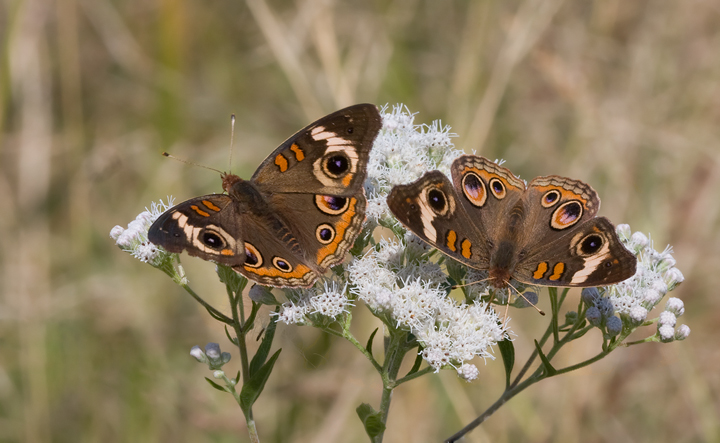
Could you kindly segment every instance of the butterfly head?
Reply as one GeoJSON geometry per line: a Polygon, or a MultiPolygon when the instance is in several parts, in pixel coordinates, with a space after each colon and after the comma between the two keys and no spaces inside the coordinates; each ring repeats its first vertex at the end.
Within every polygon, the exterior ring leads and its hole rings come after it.
{"type": "Polygon", "coordinates": [[[243,180],[238,176],[234,174],[224,172],[221,174],[222,186],[223,190],[230,194],[232,189],[235,184],[239,182],[243,182],[243,180]]]}

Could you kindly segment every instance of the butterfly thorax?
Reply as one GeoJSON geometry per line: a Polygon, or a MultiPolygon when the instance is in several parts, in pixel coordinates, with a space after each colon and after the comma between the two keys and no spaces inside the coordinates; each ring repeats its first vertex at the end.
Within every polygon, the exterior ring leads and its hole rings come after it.
{"type": "Polygon", "coordinates": [[[498,244],[496,249],[492,253],[490,258],[489,277],[492,286],[499,289],[507,287],[517,262],[517,256],[514,243],[507,240],[503,240],[498,244]]]}
{"type": "Polygon", "coordinates": [[[238,175],[224,173],[222,176],[223,188],[233,200],[237,204],[245,208],[250,209],[257,214],[262,214],[268,212],[269,208],[266,200],[258,189],[251,181],[243,180],[238,175]]]}

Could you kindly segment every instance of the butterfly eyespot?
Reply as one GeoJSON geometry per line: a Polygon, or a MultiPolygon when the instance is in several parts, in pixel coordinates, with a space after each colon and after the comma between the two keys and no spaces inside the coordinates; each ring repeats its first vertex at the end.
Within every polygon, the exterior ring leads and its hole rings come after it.
{"type": "Polygon", "coordinates": [[[605,267],[608,268],[612,267],[613,265],[614,264],[610,261],[606,261],[608,262],[605,262],[605,267]]]}
{"type": "Polygon", "coordinates": [[[245,252],[246,258],[243,265],[251,268],[259,268],[263,263],[262,255],[260,253],[252,244],[245,242],[245,252]]]}
{"type": "Polygon", "coordinates": [[[541,199],[541,203],[543,207],[547,208],[551,207],[557,203],[560,199],[560,195],[559,191],[555,190],[551,190],[546,192],[541,199]]]}
{"type": "Polygon", "coordinates": [[[501,180],[496,178],[492,178],[489,183],[490,188],[494,196],[498,199],[503,199],[506,194],[506,190],[504,185],[501,180]]]}
{"type": "Polygon", "coordinates": [[[332,242],[336,236],[336,232],[334,228],[329,224],[320,224],[316,229],[316,237],[319,242],[323,244],[328,244],[332,242]]]}
{"type": "Polygon", "coordinates": [[[582,218],[583,208],[580,202],[573,200],[560,205],[553,213],[550,221],[550,225],[553,229],[560,230],[566,229],[574,225],[582,218]]]}
{"type": "Polygon", "coordinates": [[[225,243],[223,239],[217,234],[213,232],[204,232],[201,236],[202,243],[207,246],[214,249],[219,249],[224,247],[225,243]]]}
{"type": "MultiPolygon", "coordinates": [[[[591,255],[595,253],[601,249],[604,243],[604,240],[602,236],[595,234],[590,234],[581,240],[579,247],[579,252],[583,255],[591,255]]],[[[608,263],[612,266],[611,262],[607,262],[606,267],[608,263]]]]}
{"type": "Polygon", "coordinates": [[[446,211],[447,207],[447,200],[444,193],[440,190],[436,188],[427,191],[427,199],[428,203],[434,212],[441,215],[446,211]]]}
{"type": "Polygon", "coordinates": [[[485,204],[487,196],[485,185],[481,178],[475,172],[469,172],[462,178],[462,185],[463,193],[470,203],[477,207],[481,207],[485,204]]]}
{"type": "Polygon", "coordinates": [[[334,152],[331,156],[326,157],[323,162],[323,170],[329,177],[334,178],[339,178],[350,170],[350,162],[347,156],[343,154],[338,152],[334,152]]]}
{"type": "Polygon", "coordinates": [[[353,127],[349,127],[348,129],[347,127],[347,132],[348,134],[352,134],[354,132],[354,128],[353,127]]]}
{"type": "Polygon", "coordinates": [[[274,256],[272,261],[274,266],[281,271],[286,272],[291,272],[292,270],[292,266],[285,260],[280,257],[275,257],[274,256]]]}
{"type": "Polygon", "coordinates": [[[340,197],[323,195],[315,195],[315,203],[317,207],[322,213],[332,215],[338,215],[344,213],[348,208],[350,203],[350,199],[344,197],[340,197]]]}

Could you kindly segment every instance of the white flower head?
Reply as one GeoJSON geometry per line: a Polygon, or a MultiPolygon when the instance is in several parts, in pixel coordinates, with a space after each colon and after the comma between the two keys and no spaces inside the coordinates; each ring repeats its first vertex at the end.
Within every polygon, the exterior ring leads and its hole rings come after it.
{"type": "Polygon", "coordinates": [[[675,331],[674,330],[673,326],[667,325],[663,325],[658,327],[658,334],[662,342],[670,342],[674,340],[675,331]]]}
{"type": "Polygon", "coordinates": [[[309,298],[310,310],[310,314],[319,314],[323,316],[335,319],[344,312],[349,312],[348,308],[354,305],[346,296],[347,290],[347,283],[340,289],[338,284],[334,281],[328,284],[327,280],[324,284],[324,291],[318,293],[309,298]]]}
{"type": "Polygon", "coordinates": [[[673,327],[675,326],[677,322],[677,318],[674,313],[673,313],[669,311],[663,311],[660,315],[658,319],[658,325],[662,326],[667,325],[673,327]]]}
{"type": "Polygon", "coordinates": [[[690,332],[690,328],[686,325],[682,324],[676,329],[675,334],[675,340],[683,340],[687,338],[689,336],[690,332]]]}
{"type": "Polygon", "coordinates": [[[121,249],[129,253],[139,260],[157,267],[162,266],[172,259],[172,254],[168,253],[161,248],[149,242],[148,237],[148,232],[151,225],[159,216],[173,205],[173,201],[172,197],[168,197],[168,201],[166,205],[161,199],[158,203],[153,202],[150,207],[136,216],[135,220],[131,221],[126,229],[119,225],[112,228],[110,235],[121,249]]]}
{"type": "Polygon", "coordinates": [[[463,379],[469,382],[473,381],[477,379],[479,375],[479,371],[477,367],[473,364],[463,363],[457,370],[458,376],[463,379]]]}
{"type": "MultiPolygon", "coordinates": [[[[653,243],[649,237],[639,232],[631,233],[629,225],[620,225],[616,228],[619,237],[625,246],[637,256],[637,270],[635,275],[624,281],[612,286],[600,288],[600,294],[611,302],[616,313],[621,314],[621,318],[629,320],[635,328],[644,322],[650,311],[658,305],[666,294],[679,284],[684,278],[679,270],[675,266],[676,262],[672,255],[672,249],[668,247],[659,252],[653,248],[653,243]]],[[[675,316],[684,310],[682,303],[679,299],[670,299],[667,310],[675,316]]],[[[661,329],[664,325],[671,328],[675,325],[666,314],[661,314],[661,320],[668,322],[660,325],[661,329]]],[[[659,332],[661,339],[665,341],[671,339],[672,334],[666,328],[659,332]]]]}
{"type": "Polygon", "coordinates": [[[369,199],[367,217],[379,223],[388,222],[393,219],[386,205],[382,203],[393,186],[412,182],[428,171],[439,169],[444,172],[449,172],[449,164],[464,152],[456,150],[450,139],[455,135],[450,132],[450,128],[437,121],[427,125],[414,123],[415,116],[403,105],[395,105],[390,111],[386,105],[381,111],[383,119],[383,126],[375,140],[368,165],[368,175],[365,185],[369,199]]]}

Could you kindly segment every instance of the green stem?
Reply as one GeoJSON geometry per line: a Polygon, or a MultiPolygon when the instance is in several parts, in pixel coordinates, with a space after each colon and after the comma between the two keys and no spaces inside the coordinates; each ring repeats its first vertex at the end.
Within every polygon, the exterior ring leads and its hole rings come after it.
{"type": "Polygon", "coordinates": [[[421,370],[415,372],[395,381],[394,386],[395,387],[419,377],[426,374],[434,371],[434,368],[432,366],[428,366],[421,370]]]}
{"type": "MultiPolygon", "coordinates": [[[[227,292],[229,299],[233,318],[232,325],[236,333],[237,343],[240,353],[243,385],[248,382],[250,378],[249,371],[249,363],[246,340],[244,309],[242,301],[242,294],[234,294],[232,290],[226,286],[227,292]]],[[[253,416],[252,407],[250,407],[246,410],[241,408],[245,417],[250,439],[252,443],[259,443],[259,438],[253,416]]],[[[235,398],[239,405],[241,404],[239,394],[235,398]]]]}
{"type": "Polygon", "coordinates": [[[546,377],[542,375],[538,377],[531,377],[516,386],[506,389],[499,399],[478,417],[458,432],[447,439],[444,443],[453,443],[457,441],[469,432],[481,424],[509,400],[528,387],[540,381],[546,377]]]}

